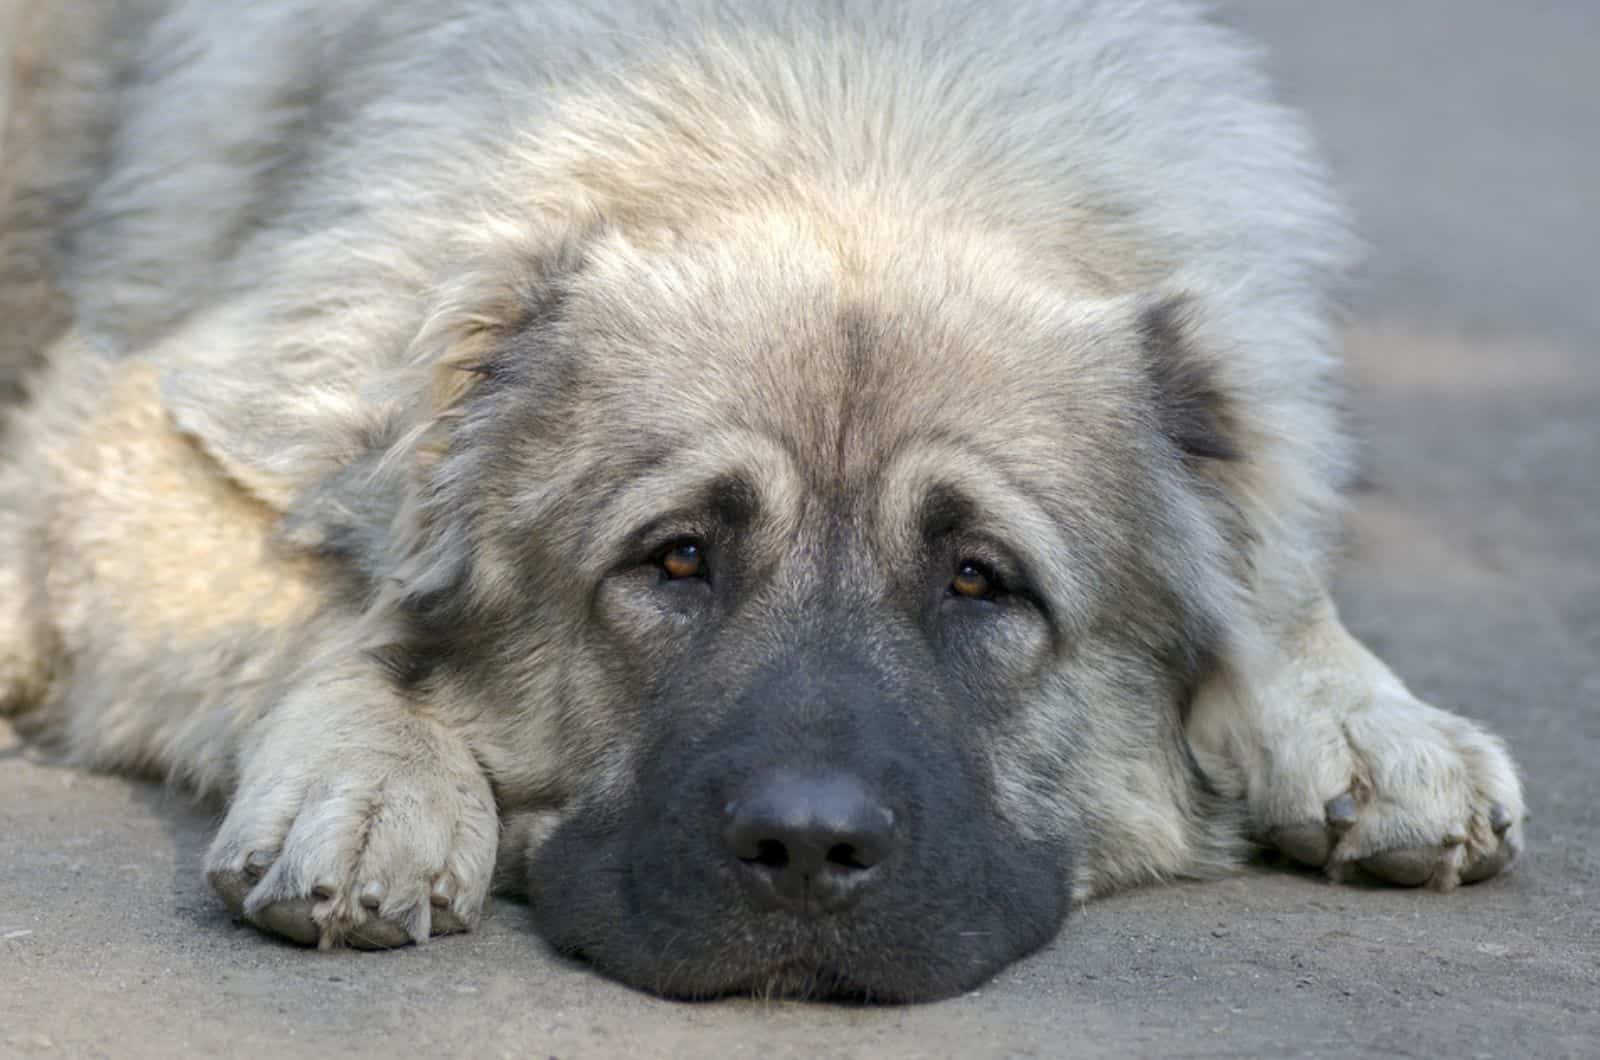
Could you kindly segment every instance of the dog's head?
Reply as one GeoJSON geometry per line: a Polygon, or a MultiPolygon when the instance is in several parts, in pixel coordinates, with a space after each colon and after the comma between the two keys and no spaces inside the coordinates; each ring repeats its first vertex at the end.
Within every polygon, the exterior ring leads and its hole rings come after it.
{"type": "Polygon", "coordinates": [[[505,803],[550,806],[562,821],[530,860],[534,918],[551,942],[632,983],[678,997],[755,992],[903,1000],[940,996],[971,986],[1054,935],[1077,889],[1152,872],[1201,832],[1184,814],[1190,783],[1178,728],[1179,703],[1215,644],[1228,607],[1227,523],[1211,465],[1234,455],[1228,409],[1188,344],[1179,302],[1061,295],[998,249],[946,234],[880,233],[870,239],[775,215],[722,219],[713,230],[640,240],[603,228],[514,274],[484,303],[445,355],[444,411],[418,448],[412,529],[398,577],[399,634],[384,653],[402,680],[468,724],[505,803]]]}

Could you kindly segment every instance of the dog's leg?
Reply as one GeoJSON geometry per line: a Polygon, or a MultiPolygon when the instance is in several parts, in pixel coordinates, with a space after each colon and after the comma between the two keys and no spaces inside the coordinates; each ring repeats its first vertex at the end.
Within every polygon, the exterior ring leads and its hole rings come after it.
{"type": "Polygon", "coordinates": [[[176,430],[159,396],[157,371],[141,359],[100,357],[86,342],[70,338],[53,350],[33,402],[17,416],[0,479],[0,690],[7,705],[44,708],[25,715],[83,765],[153,772],[230,800],[230,811],[206,862],[209,878],[228,903],[267,929],[299,940],[390,945],[472,926],[491,880],[498,825],[487,779],[460,736],[405,697],[355,650],[333,651],[353,635],[357,616],[340,604],[338,574],[322,561],[281,546],[277,511],[239,487],[199,446],[176,430]]]}
{"type": "Polygon", "coordinates": [[[427,939],[429,935],[470,929],[478,920],[493,874],[499,825],[495,803],[486,777],[460,734],[417,708],[367,662],[337,666],[312,665],[311,675],[246,736],[239,789],[207,857],[207,877],[229,906],[265,929],[306,944],[388,947],[427,939]]]}
{"type": "Polygon", "coordinates": [[[1522,848],[1523,798],[1514,766],[1503,743],[1472,721],[1425,704],[1344,628],[1331,601],[1321,594],[1301,619],[1234,651],[1194,699],[1187,731],[1200,766],[1224,792],[1247,800],[1255,837],[1301,862],[1324,868],[1336,879],[1351,863],[1392,882],[1448,889],[1489,877],[1510,865],[1522,848]]]}

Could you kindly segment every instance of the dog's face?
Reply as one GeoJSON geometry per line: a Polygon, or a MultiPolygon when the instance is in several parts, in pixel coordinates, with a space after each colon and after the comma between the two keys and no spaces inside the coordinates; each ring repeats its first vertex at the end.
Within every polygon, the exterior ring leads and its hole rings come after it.
{"type": "Polygon", "coordinates": [[[644,988],[682,997],[747,992],[905,1000],[946,995],[974,984],[1054,935],[1070,903],[1075,851],[1095,843],[1103,820],[1126,809],[1121,776],[1172,756],[1178,703],[1215,636],[1221,539],[1193,465],[1223,451],[1210,396],[1171,364],[1163,310],[1110,299],[1086,309],[963,247],[901,244],[871,267],[813,230],[733,220],[717,235],[645,248],[602,232],[473,367],[477,380],[454,411],[447,448],[427,478],[435,586],[415,596],[412,618],[430,682],[492,707],[504,751],[503,779],[560,806],[563,821],[532,861],[531,897],[538,926],[555,945],[644,988]],[[522,739],[539,766],[514,761],[522,739]]]}

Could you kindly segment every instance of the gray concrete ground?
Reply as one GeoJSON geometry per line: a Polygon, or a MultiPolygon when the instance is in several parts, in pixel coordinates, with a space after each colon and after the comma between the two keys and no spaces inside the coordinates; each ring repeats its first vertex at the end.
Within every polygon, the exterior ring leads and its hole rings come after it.
{"type": "Polygon", "coordinates": [[[1055,944],[967,997],[916,1008],[868,1009],[742,1002],[687,1006],[646,998],[551,957],[529,931],[524,907],[500,901],[482,933],[388,954],[308,954],[233,924],[199,879],[210,819],[151,786],[34,765],[0,729],[0,1055],[149,1056],[240,1054],[651,1056],[1263,1055],[1600,1056],[1600,661],[1600,270],[1600,6],[1589,0],[1508,4],[1489,0],[1235,0],[1228,15],[1266,39],[1286,94],[1310,110],[1359,209],[1375,255],[1352,350],[1372,469],[1340,598],[1349,621],[1426,697],[1491,722],[1514,746],[1530,788],[1532,854],[1508,877],[1445,895],[1333,885],[1265,864],[1227,882],[1146,890],[1094,904],[1075,917],[1055,944]]]}

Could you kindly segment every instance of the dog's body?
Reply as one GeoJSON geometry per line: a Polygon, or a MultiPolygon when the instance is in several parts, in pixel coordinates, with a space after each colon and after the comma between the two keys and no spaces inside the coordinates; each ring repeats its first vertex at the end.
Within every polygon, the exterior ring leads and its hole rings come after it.
{"type": "Polygon", "coordinates": [[[0,703],[89,766],[150,771],[232,799],[207,867],[222,897],[265,928],[304,942],[393,944],[471,925],[499,865],[554,942],[633,982],[678,995],[760,989],[916,999],[960,989],[1052,936],[1070,900],[1149,880],[1227,872],[1251,835],[1307,862],[1447,888],[1501,870],[1520,848],[1521,790],[1503,747],[1471,723],[1422,704],[1342,629],[1324,591],[1351,450],[1336,418],[1336,308],[1351,246],[1298,126],[1271,104],[1234,39],[1174,3],[903,4],[557,4],[128,0],[87,19],[44,3],[19,7],[0,219],[0,358],[35,375],[10,427],[0,488],[0,703]]]}

